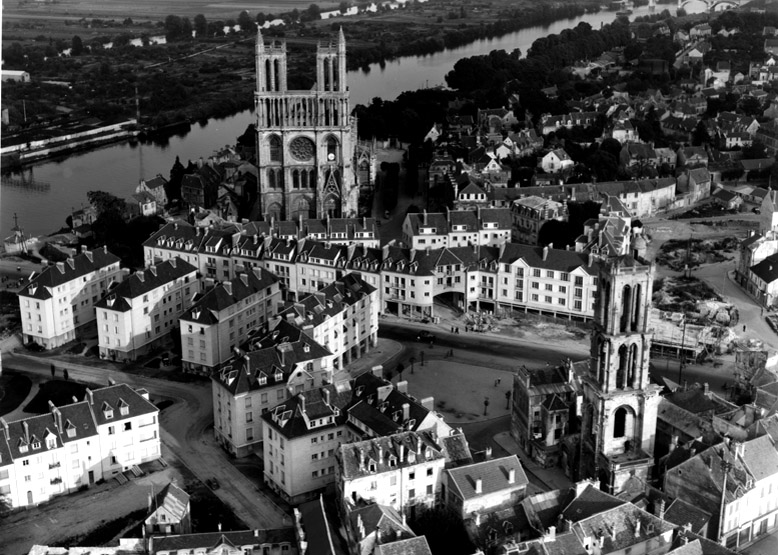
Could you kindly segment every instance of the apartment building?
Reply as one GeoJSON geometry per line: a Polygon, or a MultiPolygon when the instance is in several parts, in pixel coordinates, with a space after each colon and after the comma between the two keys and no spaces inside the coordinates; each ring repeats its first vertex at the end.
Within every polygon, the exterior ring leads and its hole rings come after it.
{"type": "MultiPolygon", "coordinates": [[[[452,211],[479,216],[480,227],[496,226],[496,230],[478,229],[478,239],[474,230],[437,236],[436,243],[450,242],[454,244],[475,241],[482,245],[410,249],[391,242],[379,249],[356,245],[327,244],[309,239],[298,241],[290,238],[268,237],[261,239],[259,234],[240,235],[232,252],[232,272],[242,272],[259,266],[276,275],[287,300],[297,301],[340,279],[351,271],[359,272],[363,280],[377,289],[382,309],[398,315],[410,317],[433,317],[435,298],[461,309],[496,311],[516,310],[588,322],[592,315],[591,307],[596,289],[597,259],[601,254],[619,252],[632,245],[625,226],[626,219],[613,217],[576,243],[576,248],[594,253],[579,252],[502,242],[505,235],[504,210],[481,209],[474,211],[452,211]],[[494,240],[500,246],[489,246],[494,240]]],[[[616,206],[626,210],[618,197],[610,196],[606,205],[609,215],[616,206]]],[[[428,214],[428,218],[440,216],[428,214]]]]}
{"type": "Polygon", "coordinates": [[[90,251],[84,248],[79,254],[47,267],[39,274],[33,275],[18,294],[24,343],[34,342],[49,350],[76,339],[79,328],[95,320],[95,305],[110,288],[123,279],[127,272],[120,269],[120,259],[104,247],[90,251]]]}
{"type": "Polygon", "coordinates": [[[440,436],[450,436],[451,430],[439,416],[432,412],[433,398],[418,400],[408,395],[406,381],[395,385],[380,376],[380,366],[375,373],[367,372],[347,382],[331,384],[296,395],[279,404],[262,416],[264,442],[263,451],[265,464],[264,481],[275,491],[292,503],[309,498],[336,480],[335,469],[337,465],[335,453],[340,445],[407,431],[431,430],[440,436]]]}
{"type": "Polygon", "coordinates": [[[776,529],[778,519],[778,453],[770,435],[765,435],[745,442],[739,442],[728,439],[693,456],[665,473],[663,490],[670,496],[680,499],[713,515],[709,528],[709,538],[731,549],[741,549],[767,533],[776,529]]]}
{"type": "Polygon", "coordinates": [[[445,470],[446,458],[434,432],[403,432],[342,445],[337,450],[336,486],[339,498],[349,512],[364,502],[388,506],[413,518],[415,511],[422,507],[429,508],[442,504],[443,476],[445,470]]]}
{"type": "Polygon", "coordinates": [[[404,249],[390,245],[385,248],[382,269],[383,309],[388,312],[411,317],[434,317],[434,299],[438,296],[461,309],[496,311],[520,310],[525,312],[585,321],[593,318],[593,304],[597,288],[597,263],[593,255],[545,247],[541,248],[514,243],[507,243],[499,247],[453,248],[424,251],[404,249]]]}
{"type": "Polygon", "coordinates": [[[316,292],[304,297],[297,302],[288,304],[278,316],[294,324],[333,354],[333,364],[336,371],[365,354],[377,344],[378,318],[380,307],[377,289],[366,282],[359,273],[353,272],[347,274],[316,292]]]}
{"type": "Polygon", "coordinates": [[[129,276],[95,305],[98,331],[98,345],[101,358],[124,361],[134,360],[165,340],[178,324],[178,319],[192,304],[194,297],[200,290],[196,267],[178,258],[172,258],[129,276]]]}
{"type": "Polygon", "coordinates": [[[214,434],[218,442],[229,452],[238,457],[246,456],[260,448],[263,437],[263,427],[260,416],[280,403],[285,402],[291,395],[322,387],[332,382],[332,354],[297,327],[285,321],[280,321],[267,336],[251,340],[239,354],[212,376],[212,395],[214,418],[214,434]]]}
{"type": "Polygon", "coordinates": [[[373,218],[345,218],[305,219],[301,218],[294,220],[262,222],[249,222],[244,228],[246,233],[255,233],[260,236],[299,240],[308,239],[334,244],[351,245],[357,245],[376,248],[380,246],[377,221],[373,218]]]}
{"type": "Polygon", "coordinates": [[[511,218],[510,211],[506,209],[477,209],[475,210],[450,210],[445,213],[408,213],[402,225],[403,243],[413,249],[418,249],[467,246],[498,246],[510,240],[511,234],[511,218]]]}
{"type": "Polygon", "coordinates": [[[202,296],[196,297],[194,304],[180,316],[180,337],[182,353],[182,370],[210,375],[233,356],[234,349],[243,343],[255,329],[266,326],[281,305],[282,298],[279,280],[267,270],[257,267],[239,274],[235,278],[212,285],[202,296]]]}
{"type": "Polygon", "coordinates": [[[0,418],[0,492],[14,508],[34,505],[45,502],[57,495],[71,492],[83,486],[88,486],[142,463],[157,459],[160,455],[158,409],[149,400],[146,390],[135,390],[124,383],[93,390],[87,389],[85,400],[60,407],[50,406],[50,413],[10,422],[0,418]]]}

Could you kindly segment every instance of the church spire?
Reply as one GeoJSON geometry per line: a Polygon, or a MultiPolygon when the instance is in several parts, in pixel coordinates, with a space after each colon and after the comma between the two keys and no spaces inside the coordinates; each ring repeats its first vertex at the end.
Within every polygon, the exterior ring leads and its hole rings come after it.
{"type": "Polygon", "coordinates": [[[256,54],[260,54],[264,53],[264,42],[263,37],[261,31],[261,27],[258,23],[257,26],[256,49],[256,54]]]}
{"type": "Polygon", "coordinates": [[[338,38],[338,50],[341,52],[345,53],[346,47],[346,45],[345,36],[343,32],[342,25],[339,29],[338,38]]]}

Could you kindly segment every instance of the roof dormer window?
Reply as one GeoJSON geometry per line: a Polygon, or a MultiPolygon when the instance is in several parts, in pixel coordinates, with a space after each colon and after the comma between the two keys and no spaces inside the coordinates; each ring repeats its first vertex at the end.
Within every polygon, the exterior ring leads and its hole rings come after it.
{"type": "Polygon", "coordinates": [[[66,427],[66,433],[68,438],[74,438],[76,435],[76,427],[69,421],[68,420],[66,427]]]}
{"type": "Polygon", "coordinates": [[[113,409],[107,403],[103,403],[103,407],[102,408],[104,415],[105,418],[109,420],[113,418],[114,414],[113,413],[113,409]]]}
{"type": "Polygon", "coordinates": [[[37,440],[32,443],[32,448],[33,450],[37,450],[41,448],[41,443],[37,440]]]}
{"type": "Polygon", "coordinates": [[[120,413],[123,416],[127,416],[129,413],[129,406],[127,403],[120,399],[119,407],[120,413]]]}
{"type": "Polygon", "coordinates": [[[282,372],[278,371],[274,374],[274,378],[277,383],[283,379],[283,375],[282,372]]]}

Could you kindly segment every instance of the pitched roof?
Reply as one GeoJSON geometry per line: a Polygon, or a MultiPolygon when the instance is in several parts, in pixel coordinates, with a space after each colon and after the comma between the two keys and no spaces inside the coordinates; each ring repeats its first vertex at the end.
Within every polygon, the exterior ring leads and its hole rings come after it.
{"type": "Polygon", "coordinates": [[[425,536],[415,537],[384,544],[376,545],[374,555],[432,555],[430,548],[425,536]]]}
{"type": "Polygon", "coordinates": [[[590,275],[597,275],[599,268],[599,262],[592,260],[590,265],[590,256],[586,253],[580,253],[563,249],[556,249],[544,247],[538,247],[514,243],[506,243],[503,247],[499,260],[500,263],[511,264],[522,259],[530,267],[564,272],[569,273],[579,268],[590,275]]]}
{"type": "MultiPolygon", "coordinates": [[[[234,306],[254,295],[263,291],[278,281],[277,277],[263,268],[255,267],[249,272],[240,274],[231,280],[218,283],[204,294],[188,309],[181,315],[180,320],[197,322],[203,324],[213,324],[217,322],[217,313],[234,306]]],[[[256,302],[264,302],[264,297],[260,295],[256,302]]]]}
{"type": "Polygon", "coordinates": [[[235,546],[260,546],[266,544],[276,544],[287,543],[296,547],[296,533],[294,527],[259,530],[227,531],[189,534],[180,535],[154,536],[151,541],[150,552],[168,551],[191,550],[202,548],[213,550],[220,545],[235,546]]]}
{"type": "Polygon", "coordinates": [[[697,533],[711,520],[712,515],[704,510],[681,499],[675,499],[665,511],[663,519],[677,526],[684,526],[691,523],[691,531],[697,533]]]}
{"type": "Polygon", "coordinates": [[[509,489],[513,489],[527,486],[528,480],[520,461],[516,455],[512,455],[502,458],[494,459],[457,468],[447,470],[451,481],[463,499],[469,499],[509,489]],[[476,486],[479,479],[481,480],[481,492],[476,492],[476,486]],[[510,471],[514,471],[514,481],[510,482],[510,471]]]}
{"type": "Polygon", "coordinates": [[[111,310],[124,311],[129,310],[130,306],[125,303],[116,302],[120,299],[132,300],[188,275],[196,273],[197,268],[191,264],[179,258],[172,258],[131,275],[127,277],[102,299],[95,304],[96,308],[102,308],[111,310]]]}
{"type": "Polygon", "coordinates": [[[590,485],[565,508],[562,514],[563,519],[573,522],[577,522],[624,504],[625,502],[600,490],[592,485],[590,485]]]}
{"type": "Polygon", "coordinates": [[[109,252],[106,247],[85,251],[73,257],[69,257],[65,262],[59,262],[54,265],[46,267],[41,273],[34,276],[19,292],[19,296],[43,299],[51,297],[50,290],[103,268],[120,262],[120,258],[109,252]]]}

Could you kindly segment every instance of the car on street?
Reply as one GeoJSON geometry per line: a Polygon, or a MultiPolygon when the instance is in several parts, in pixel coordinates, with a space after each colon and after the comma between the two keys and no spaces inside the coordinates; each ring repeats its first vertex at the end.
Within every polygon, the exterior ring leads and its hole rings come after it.
{"type": "Polygon", "coordinates": [[[760,208],[758,207],[755,207],[751,209],[754,214],[760,214],[761,212],[760,208]]]}
{"type": "Polygon", "coordinates": [[[435,335],[430,332],[425,330],[425,331],[420,332],[417,337],[417,341],[434,342],[436,338],[435,339],[435,335]]]}
{"type": "Polygon", "coordinates": [[[215,490],[219,489],[220,485],[215,477],[213,477],[206,480],[206,484],[210,489],[215,490]]]}

